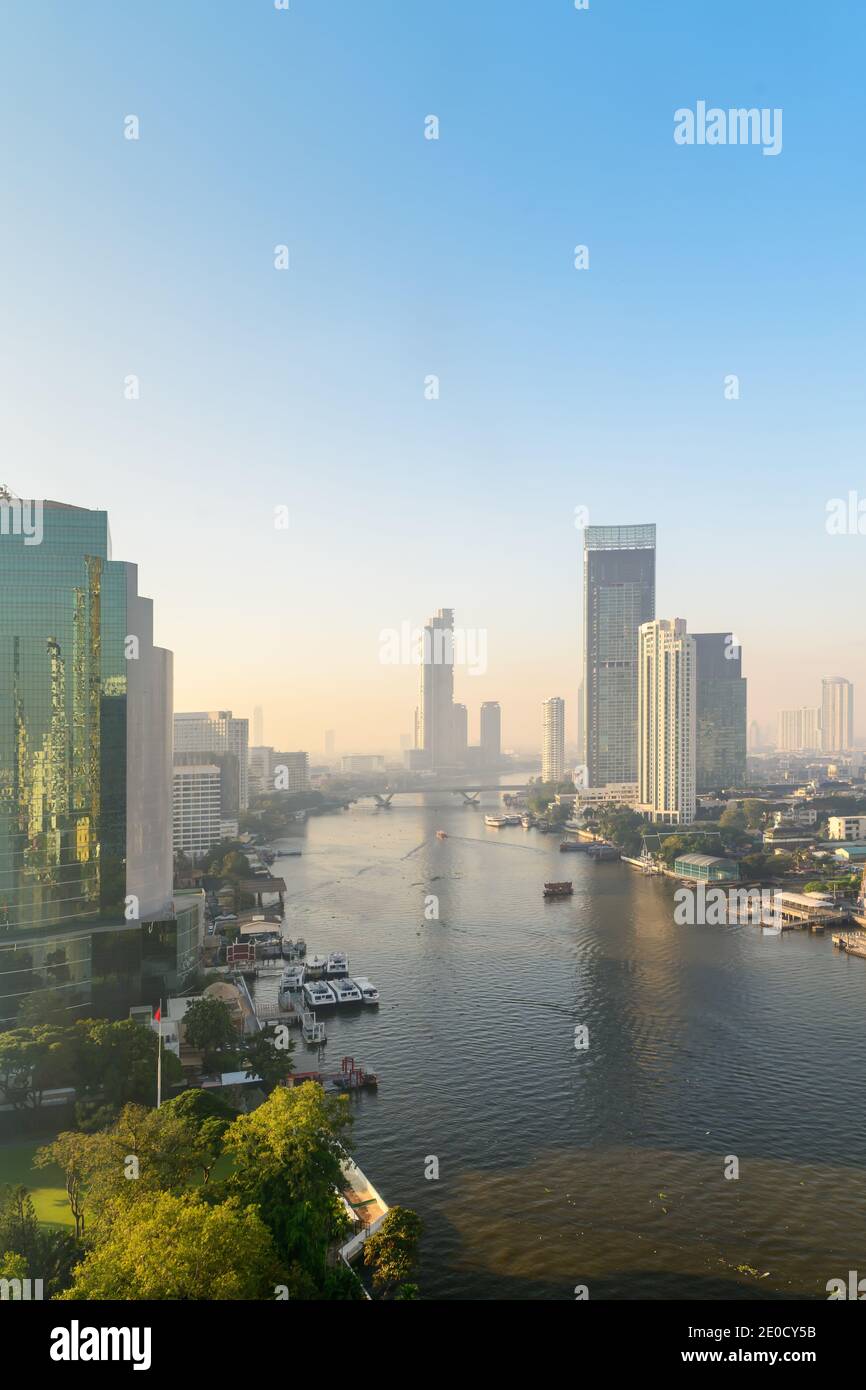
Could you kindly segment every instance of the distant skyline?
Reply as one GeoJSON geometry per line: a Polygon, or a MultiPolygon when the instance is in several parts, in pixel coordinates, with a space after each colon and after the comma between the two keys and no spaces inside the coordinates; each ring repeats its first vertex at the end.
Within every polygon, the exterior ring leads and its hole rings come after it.
{"type": "Polygon", "coordinates": [[[862,190],[856,178],[866,103],[859,71],[866,18],[855,10],[734,0],[719,17],[680,0],[660,8],[553,5],[524,7],[442,0],[434,14],[399,0],[229,7],[155,0],[144,10],[94,0],[85,8],[21,6],[4,34],[0,114],[14,137],[3,154],[7,199],[17,212],[0,226],[4,265],[3,481],[19,494],[108,510],[115,558],[139,565],[139,590],[154,600],[156,642],[174,651],[175,709],[264,710],[268,745],[319,751],[330,728],[342,752],[396,750],[417,702],[418,668],[382,664],[379,633],[452,606],[458,626],[487,632],[487,670],[455,673],[454,700],[467,705],[472,743],[483,701],[501,703],[503,747],[540,747],[540,706],[553,690],[565,698],[567,744],[577,741],[580,516],[591,525],[657,523],[656,615],[685,618],[690,632],[733,631],[742,648],[751,719],[773,732],[780,709],[819,704],[822,678],[839,674],[866,690],[866,645],[851,597],[861,593],[866,540],[832,505],[864,497],[862,190]],[[784,148],[772,159],[753,148],[680,147],[673,138],[674,112],[700,102],[784,110],[784,148]],[[589,247],[589,270],[574,269],[576,245],[589,247]],[[423,138],[429,114],[439,117],[439,140],[423,138]],[[130,113],[140,121],[139,140],[123,138],[130,113]],[[739,400],[725,399],[728,375],[739,377],[739,400]],[[289,269],[273,268],[279,245],[288,246],[289,269]],[[439,399],[424,396],[429,377],[439,377],[439,399]]]}

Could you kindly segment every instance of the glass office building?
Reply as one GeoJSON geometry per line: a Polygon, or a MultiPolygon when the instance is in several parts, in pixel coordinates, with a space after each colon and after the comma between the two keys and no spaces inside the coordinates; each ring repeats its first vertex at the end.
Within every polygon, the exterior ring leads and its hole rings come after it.
{"type": "Polygon", "coordinates": [[[638,744],[638,633],[641,625],[655,618],[655,563],[656,529],[654,524],[627,526],[587,526],[584,536],[584,607],[582,709],[583,762],[587,765],[588,786],[600,787],[610,783],[635,783],[637,779],[638,744]]]}
{"type": "Polygon", "coordinates": [[[697,680],[696,687],[697,709],[696,754],[697,792],[744,786],[746,779],[747,738],[747,682],[743,676],[741,651],[731,633],[695,634],[697,680]]]}
{"type": "Polygon", "coordinates": [[[149,971],[142,941],[160,925],[185,939],[202,912],[198,898],[181,909],[194,923],[179,922],[172,896],[171,795],[172,657],[153,645],[151,601],[138,595],[136,566],[112,560],[107,514],[54,502],[14,504],[3,499],[0,535],[0,1028],[13,1025],[22,1001],[35,990],[57,990],[71,1015],[119,1016],[135,1003],[177,983],[177,967],[149,971]],[[39,526],[28,536],[17,524],[13,504],[39,516],[39,526]]]}

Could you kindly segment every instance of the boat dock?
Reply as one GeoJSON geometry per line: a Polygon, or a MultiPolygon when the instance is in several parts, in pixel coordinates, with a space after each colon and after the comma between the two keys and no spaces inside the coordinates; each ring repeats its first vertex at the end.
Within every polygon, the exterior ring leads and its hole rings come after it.
{"type": "Polygon", "coordinates": [[[629,856],[621,853],[620,857],[621,861],[639,870],[644,874],[650,876],[664,875],[666,871],[664,867],[655,863],[651,858],[644,858],[629,856]]]}
{"type": "Polygon", "coordinates": [[[355,1091],[363,1089],[378,1089],[378,1078],[376,1074],[367,1070],[355,1062],[354,1057],[343,1057],[339,1072],[328,1072],[320,1070],[314,1070],[293,1073],[288,1079],[288,1084],[295,1086],[310,1081],[314,1081],[328,1091],[355,1091]]]}
{"type": "Polygon", "coordinates": [[[832,938],[833,945],[847,954],[857,956],[866,959],[866,932],[835,933],[832,938]]]}
{"type": "Polygon", "coordinates": [[[812,932],[821,933],[828,926],[840,926],[850,915],[845,909],[834,906],[809,895],[785,890],[774,890],[772,910],[780,920],[784,930],[802,927],[808,927],[812,932]]]}

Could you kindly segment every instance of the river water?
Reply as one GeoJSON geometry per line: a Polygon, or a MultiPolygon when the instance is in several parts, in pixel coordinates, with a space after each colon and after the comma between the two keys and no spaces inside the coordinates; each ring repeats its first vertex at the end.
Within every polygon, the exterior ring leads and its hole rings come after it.
{"type": "MultiPolygon", "coordinates": [[[[463,807],[447,793],[397,797],[387,813],[364,801],[347,812],[311,819],[296,831],[302,857],[278,858],[273,870],[287,880],[287,933],[306,938],[308,954],[346,948],[352,973],[368,975],[381,991],[380,1009],[328,1014],[323,1066],[336,1070],[347,1053],[379,1076],[379,1091],[353,1099],[355,1156],[388,1203],[414,1207],[424,1219],[422,1295],[440,1299],[572,1299],[583,1284],[592,1298],[827,1298],[826,1281],[866,1267],[866,961],[838,954],[826,939],[794,931],[770,938],[754,927],[675,926],[672,885],[619,864],[594,864],[584,854],[561,855],[556,835],[484,827],[483,811],[499,804],[496,794],[484,794],[481,811],[463,807]],[[573,898],[544,902],[544,880],[572,878],[573,898]],[[588,1048],[575,1049],[576,1026],[588,1027],[588,1048]],[[438,919],[424,916],[429,895],[438,899],[438,919]]],[[[297,1044],[296,1070],[317,1067],[316,1053],[297,1044]]]]}

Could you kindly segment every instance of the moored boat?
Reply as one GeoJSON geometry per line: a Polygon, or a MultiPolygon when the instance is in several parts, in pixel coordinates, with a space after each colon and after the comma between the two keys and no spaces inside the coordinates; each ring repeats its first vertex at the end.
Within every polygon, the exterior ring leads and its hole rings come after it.
{"type": "Polygon", "coordinates": [[[501,828],[508,824],[508,818],[504,816],[489,815],[485,815],[484,821],[485,825],[494,828],[501,828]]]}
{"type": "Polygon", "coordinates": [[[362,994],[355,981],[347,977],[330,982],[329,987],[334,995],[337,1004],[362,1004],[362,994]]]}
{"type": "Polygon", "coordinates": [[[283,971],[280,982],[280,991],[289,990],[296,990],[301,988],[304,982],[305,976],[305,967],[302,963],[287,966],[283,971]]]}
{"type": "Polygon", "coordinates": [[[335,1005],[337,1000],[331,988],[325,981],[319,980],[305,982],[303,989],[303,994],[312,1010],[335,1005]]]}
{"type": "Polygon", "coordinates": [[[325,973],[328,978],[346,976],[348,973],[348,958],[346,953],[342,951],[335,951],[330,953],[325,968],[325,973]]]}
{"type": "Polygon", "coordinates": [[[315,954],[307,960],[306,965],[307,978],[320,978],[326,969],[327,963],[327,958],[321,955],[315,954]]]}
{"type": "Polygon", "coordinates": [[[378,1005],[379,1001],[379,991],[367,977],[361,977],[355,976],[354,981],[355,985],[360,991],[363,1003],[366,1005],[378,1005]]]}

